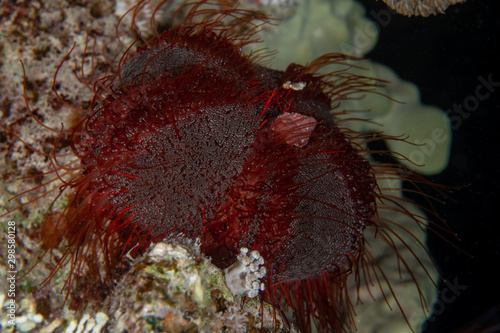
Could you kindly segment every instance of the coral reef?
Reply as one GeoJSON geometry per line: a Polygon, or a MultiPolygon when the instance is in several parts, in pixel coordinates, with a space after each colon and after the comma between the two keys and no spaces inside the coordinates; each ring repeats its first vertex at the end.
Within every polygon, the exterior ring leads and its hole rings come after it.
{"type": "MultiPolygon", "coordinates": [[[[2,181],[0,200],[0,214],[43,194],[47,194],[9,217],[18,223],[17,240],[21,245],[17,253],[21,273],[27,271],[40,253],[39,233],[41,221],[57,192],[52,183],[33,191],[26,197],[9,200],[13,195],[24,192],[42,183],[36,179],[18,180],[21,175],[41,175],[50,169],[50,161],[32,150],[49,152],[57,140],[58,132],[40,131],[40,126],[27,114],[23,93],[23,73],[19,60],[23,60],[27,76],[26,94],[33,112],[50,128],[69,128],[78,117],[69,105],[83,107],[90,105],[92,94],[84,84],[75,79],[75,72],[92,68],[94,72],[84,72],[82,76],[99,78],[106,74],[114,56],[124,51],[126,45],[135,39],[130,34],[117,41],[115,29],[124,6],[122,0],[115,6],[114,0],[87,1],[85,7],[64,1],[28,2],[18,5],[8,4],[1,7],[1,16],[9,18],[0,23],[1,46],[0,51],[0,91],[1,123],[8,126],[22,141],[2,132],[0,143],[2,181]],[[53,93],[52,78],[58,70],[58,79],[55,83],[58,93],[68,104],[61,104],[53,93]],[[67,60],[59,69],[59,65],[66,56],[67,60]]],[[[223,330],[237,332],[282,329],[283,321],[273,309],[254,300],[244,300],[233,295],[223,282],[223,272],[198,253],[194,245],[159,243],[147,256],[135,260],[106,304],[90,304],[82,310],[74,311],[63,305],[65,296],[58,293],[69,273],[64,267],[43,290],[34,293],[35,288],[53,268],[47,255],[18,285],[19,310],[17,330],[22,332],[37,331],[43,332],[74,331],[100,332],[104,328],[119,332],[124,328],[146,332],[161,329],[172,332],[185,330],[214,331],[223,330]]],[[[324,52],[343,51],[356,44],[356,27],[366,29],[368,22],[360,5],[351,0],[325,2],[289,1],[284,21],[275,30],[263,31],[262,36],[270,49],[281,48],[280,54],[297,56],[283,61],[276,55],[273,66],[292,61],[306,63],[324,52]],[[303,46],[286,40],[299,34],[303,46]],[[281,43],[295,45],[291,48],[282,47],[281,43]],[[321,22],[323,27],[313,26],[314,22],[321,22]]],[[[365,66],[378,77],[395,83],[387,87],[386,95],[406,103],[413,111],[402,111],[404,104],[377,97],[351,101],[342,105],[346,110],[371,108],[372,112],[362,116],[374,120],[373,127],[358,127],[367,122],[352,122],[353,130],[393,129],[392,135],[407,134],[422,142],[433,135],[424,130],[409,134],[408,116],[429,108],[432,117],[442,118],[442,111],[421,106],[415,87],[407,83],[403,84],[390,70],[367,62],[365,66]],[[407,91],[397,90],[403,86],[407,91]]],[[[394,321],[373,309],[386,309],[383,295],[376,295],[378,302],[372,302],[367,290],[360,290],[365,309],[357,311],[362,332],[375,325],[374,320],[384,321],[379,327],[390,327],[394,321]],[[373,320],[369,313],[378,313],[373,320]]],[[[446,165],[449,152],[449,141],[441,146],[436,162],[428,160],[417,169],[424,173],[438,172],[446,165]]],[[[418,294],[414,291],[400,298],[410,299],[407,311],[412,314],[418,311],[418,294]]],[[[380,264],[394,273],[393,286],[398,284],[397,257],[380,264]]],[[[364,55],[376,41],[375,37],[361,47],[349,48],[357,55],[364,55]]],[[[408,328],[396,310],[391,315],[399,318],[396,330],[408,328]]],[[[2,247],[0,273],[4,277],[6,270],[2,247]]],[[[14,329],[2,320],[0,327],[7,332],[14,329]]],[[[60,199],[52,210],[62,209],[66,202],[60,199]]],[[[396,288],[407,290],[408,276],[396,288]]],[[[406,147],[389,147],[408,156],[406,147]]],[[[432,283],[424,294],[430,298],[433,291],[432,283]]],[[[282,2],[268,1],[261,5],[272,6],[282,2]]],[[[449,133],[449,125],[445,121],[442,126],[445,133],[449,133]]],[[[57,249],[50,254],[56,258],[62,255],[57,249]]],[[[418,227],[412,220],[402,226],[418,227]]],[[[0,293],[0,301],[5,305],[5,295],[0,293]]],[[[382,252],[375,257],[386,257],[388,253],[382,252]]],[[[0,290],[7,290],[2,280],[0,290]]],[[[417,272],[417,276],[425,276],[426,272],[417,272]]],[[[375,248],[375,238],[369,242],[375,248]]],[[[393,183],[386,188],[396,188],[393,183]]],[[[70,151],[66,148],[58,154],[70,151]]],[[[425,253],[416,257],[426,257],[425,253]]]]}
{"type": "Polygon", "coordinates": [[[167,243],[158,243],[153,246],[145,257],[137,259],[130,270],[119,282],[109,302],[101,309],[110,315],[110,323],[107,328],[111,332],[154,332],[158,331],[173,332],[239,332],[264,331],[289,332],[284,326],[283,320],[273,308],[258,301],[234,296],[226,285],[224,273],[201,254],[196,244],[175,245],[167,243]]]}
{"type": "Polygon", "coordinates": [[[435,15],[439,13],[443,14],[448,7],[448,6],[467,1],[465,0],[384,0],[385,3],[392,9],[396,11],[400,14],[407,16],[420,16],[427,17],[431,15],[435,15]]]}

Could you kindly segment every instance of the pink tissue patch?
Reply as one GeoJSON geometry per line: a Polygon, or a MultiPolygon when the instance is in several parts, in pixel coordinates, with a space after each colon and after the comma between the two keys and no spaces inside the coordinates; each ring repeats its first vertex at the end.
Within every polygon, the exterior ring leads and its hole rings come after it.
{"type": "Polygon", "coordinates": [[[297,113],[284,113],[276,118],[276,119],[271,125],[271,130],[277,134],[281,135],[287,144],[301,148],[307,145],[309,139],[317,124],[317,122],[314,118],[297,113]]]}

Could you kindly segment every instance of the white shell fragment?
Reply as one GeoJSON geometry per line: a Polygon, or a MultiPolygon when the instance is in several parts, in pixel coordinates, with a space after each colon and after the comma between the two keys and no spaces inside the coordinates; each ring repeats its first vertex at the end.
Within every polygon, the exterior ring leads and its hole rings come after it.
{"type": "Polygon", "coordinates": [[[250,251],[246,248],[241,248],[240,253],[237,257],[237,261],[231,266],[224,270],[226,281],[228,287],[234,295],[244,295],[250,298],[254,298],[258,295],[259,291],[264,290],[264,284],[258,281],[266,275],[266,267],[261,267],[264,263],[264,260],[258,251],[250,251]]]}
{"type": "Polygon", "coordinates": [[[306,82],[295,82],[287,81],[283,83],[282,86],[285,89],[291,89],[297,91],[303,90],[305,88],[306,84],[306,82]]]}

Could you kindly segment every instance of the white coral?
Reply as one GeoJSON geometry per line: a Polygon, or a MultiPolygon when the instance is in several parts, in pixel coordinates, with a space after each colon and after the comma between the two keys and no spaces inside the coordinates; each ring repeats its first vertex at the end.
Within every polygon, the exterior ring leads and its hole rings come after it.
{"type": "Polygon", "coordinates": [[[232,265],[226,269],[224,271],[226,279],[226,283],[228,287],[234,295],[245,295],[250,298],[253,298],[257,296],[260,290],[264,290],[264,284],[258,281],[266,275],[266,267],[261,267],[264,263],[264,260],[258,251],[250,251],[246,248],[241,248],[240,253],[237,257],[238,260],[232,265]]]}

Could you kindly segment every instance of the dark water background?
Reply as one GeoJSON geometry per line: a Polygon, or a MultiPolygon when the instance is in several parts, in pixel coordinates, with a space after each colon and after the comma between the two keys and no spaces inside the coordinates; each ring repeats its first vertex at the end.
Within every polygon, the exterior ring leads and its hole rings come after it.
{"type": "MultiPolygon", "coordinates": [[[[427,18],[408,18],[387,12],[387,8],[382,1],[362,0],[369,18],[380,24],[379,41],[375,48],[367,57],[389,66],[404,79],[414,83],[420,88],[423,103],[437,106],[448,112],[453,119],[453,147],[449,166],[443,173],[429,178],[437,183],[452,185],[470,185],[451,194],[456,203],[449,201],[444,205],[436,205],[437,210],[457,234],[460,241],[453,237],[448,237],[457,247],[474,257],[463,254],[434,235],[428,235],[428,245],[437,263],[440,273],[448,282],[440,281],[439,286],[442,292],[434,306],[434,316],[428,321],[424,332],[500,332],[500,159],[499,155],[500,129],[500,1],[490,0],[470,0],[466,3],[449,7],[446,14],[427,18]],[[480,100],[476,96],[476,89],[482,82],[480,76],[493,82],[489,96],[480,100]],[[463,111],[456,111],[461,107],[463,111]]],[[[485,88],[479,88],[479,94],[487,95],[485,88]]]]}

